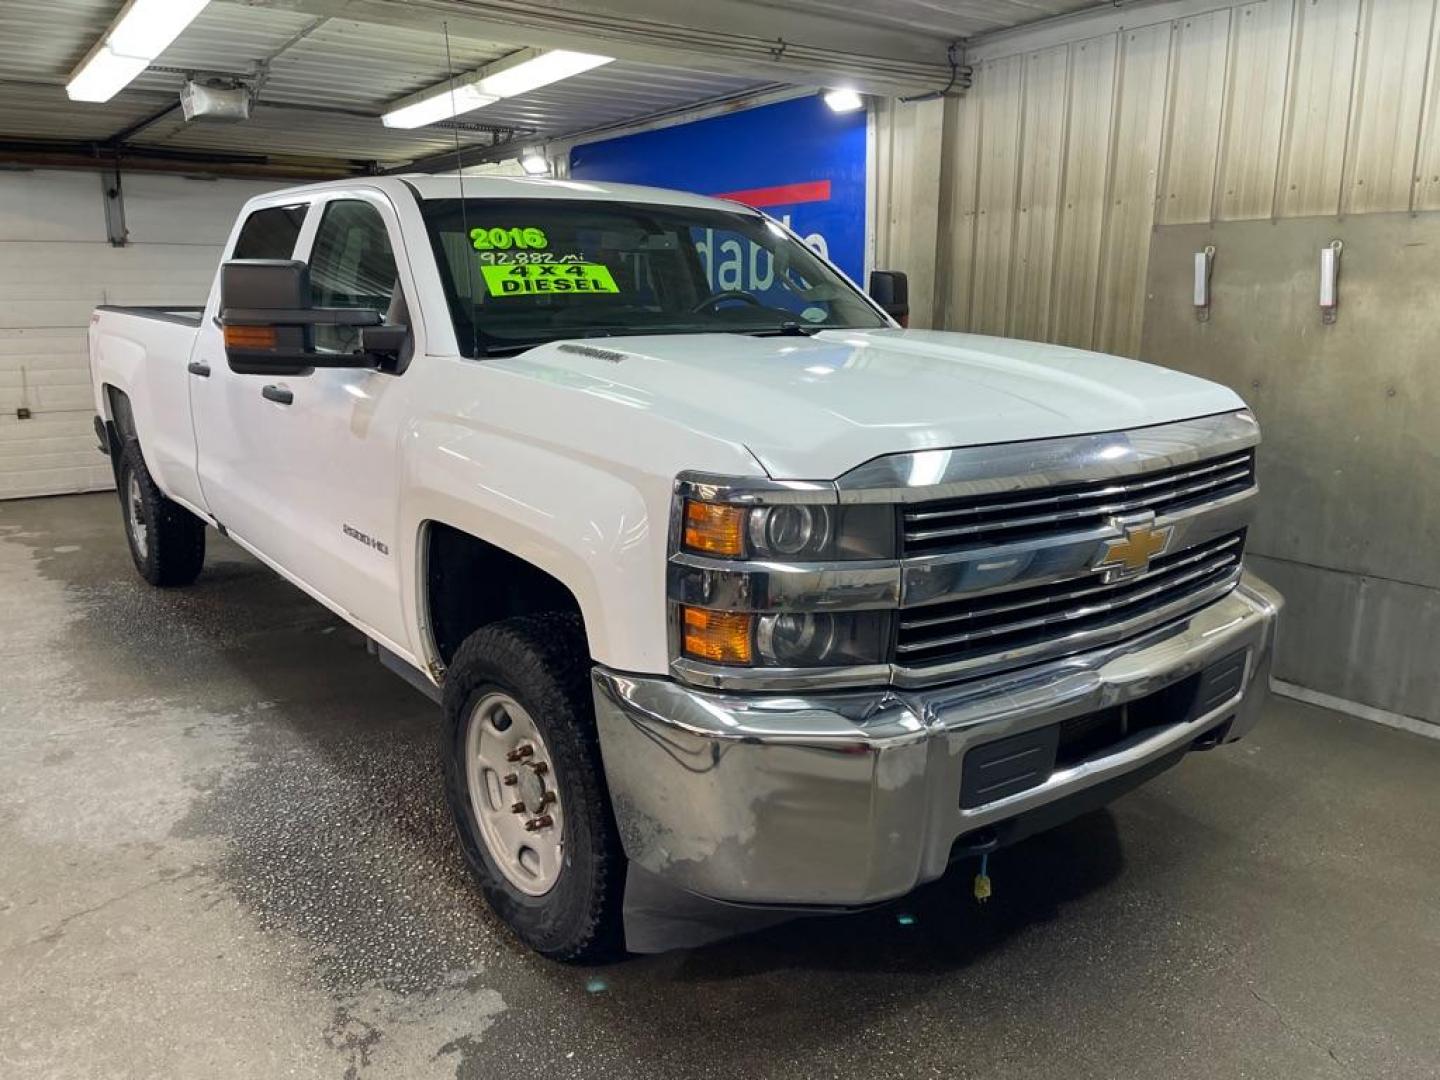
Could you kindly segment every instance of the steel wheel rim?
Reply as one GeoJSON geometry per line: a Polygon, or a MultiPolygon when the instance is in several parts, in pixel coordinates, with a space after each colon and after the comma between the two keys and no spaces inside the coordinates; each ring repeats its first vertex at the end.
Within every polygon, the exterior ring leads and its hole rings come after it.
{"type": "Polygon", "coordinates": [[[141,559],[148,555],[148,527],[144,518],[144,505],[138,478],[133,472],[130,476],[126,494],[127,522],[132,540],[141,559]]]}
{"type": "Polygon", "coordinates": [[[470,806],[491,859],[509,883],[528,896],[541,896],[553,889],[564,865],[564,820],[553,760],[533,718],[512,696],[497,690],[484,694],[472,709],[467,725],[465,759],[470,806]]]}

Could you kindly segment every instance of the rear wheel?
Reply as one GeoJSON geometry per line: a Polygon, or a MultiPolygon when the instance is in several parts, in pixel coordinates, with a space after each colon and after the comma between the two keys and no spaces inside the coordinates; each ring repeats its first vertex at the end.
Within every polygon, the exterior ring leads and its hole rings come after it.
{"type": "Polygon", "coordinates": [[[148,583],[162,588],[192,584],[203,567],[205,552],[205,524],[192,514],[163,495],[150,477],[137,441],[132,439],[125,446],[117,476],[117,481],[126,536],[135,566],[148,583]]]}
{"type": "Polygon", "coordinates": [[[568,962],[594,962],[622,954],[621,902],[625,864],[608,799],[594,723],[586,643],[579,617],[558,613],[512,618],[478,630],[461,644],[448,671],[444,692],[446,791],[462,850],[491,907],[528,946],[551,958],[568,962]]]}

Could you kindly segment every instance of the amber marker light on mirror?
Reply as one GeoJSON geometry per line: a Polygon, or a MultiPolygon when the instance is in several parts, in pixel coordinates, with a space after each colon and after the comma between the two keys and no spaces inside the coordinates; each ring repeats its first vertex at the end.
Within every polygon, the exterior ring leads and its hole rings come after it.
{"type": "Polygon", "coordinates": [[[688,550],[702,554],[733,557],[743,555],[743,533],[746,511],[741,507],[687,500],[685,504],[683,528],[683,546],[688,550]]]}
{"type": "Polygon", "coordinates": [[[226,348],[251,349],[276,349],[278,337],[274,326],[225,325],[224,330],[224,340],[226,348]]]}
{"type": "Polygon", "coordinates": [[[752,616],[747,613],[714,611],[691,607],[682,607],[682,651],[691,658],[722,664],[750,664],[752,660],[752,616]]]}

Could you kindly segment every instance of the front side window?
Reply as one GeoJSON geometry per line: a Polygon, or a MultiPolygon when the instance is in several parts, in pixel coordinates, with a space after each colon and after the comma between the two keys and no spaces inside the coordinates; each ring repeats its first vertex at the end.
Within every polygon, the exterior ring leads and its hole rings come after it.
{"type": "Polygon", "coordinates": [[[304,203],[288,206],[263,208],[252,212],[241,227],[231,259],[291,259],[308,206],[304,203]]]}
{"type": "Polygon", "coordinates": [[[672,333],[806,334],[825,328],[877,328],[887,324],[858,291],[806,247],[758,213],[617,202],[548,199],[478,200],[438,199],[421,203],[462,351],[471,356],[511,351],[562,338],[672,333]]]}
{"type": "MultiPolygon", "coordinates": [[[[337,200],[327,204],[315,237],[309,265],[313,307],[370,308],[385,314],[389,308],[396,288],[398,273],[384,219],[371,203],[353,200],[337,200]]],[[[315,335],[316,348],[325,351],[351,352],[359,348],[359,328],[318,326],[315,335]]]]}

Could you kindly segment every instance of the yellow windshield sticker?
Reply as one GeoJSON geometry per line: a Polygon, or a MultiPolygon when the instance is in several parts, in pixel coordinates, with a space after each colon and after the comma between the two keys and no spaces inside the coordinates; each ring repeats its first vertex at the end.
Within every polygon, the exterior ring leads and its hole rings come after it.
{"type": "Polygon", "coordinates": [[[548,245],[548,238],[544,230],[537,227],[498,227],[478,227],[470,230],[470,236],[474,248],[479,251],[506,250],[544,250],[548,245]]]}
{"type": "Polygon", "coordinates": [[[561,293],[619,293],[620,290],[607,266],[595,263],[574,262],[570,263],[522,263],[482,266],[481,271],[488,290],[493,296],[508,296],[561,293]]]}

